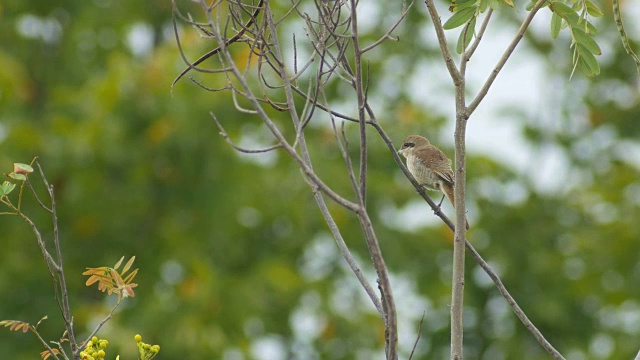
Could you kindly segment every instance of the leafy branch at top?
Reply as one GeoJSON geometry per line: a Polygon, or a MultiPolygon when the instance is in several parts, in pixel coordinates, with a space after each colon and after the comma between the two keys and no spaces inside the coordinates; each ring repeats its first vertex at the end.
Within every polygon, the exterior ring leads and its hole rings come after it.
{"type": "MultiPolygon", "coordinates": [[[[593,37],[597,32],[596,27],[590,22],[589,17],[600,17],[604,14],[592,0],[568,1],[558,1],[548,0],[545,5],[549,7],[552,12],[551,27],[551,35],[555,40],[563,28],[570,28],[572,41],[570,46],[573,50],[572,62],[573,66],[572,74],[578,69],[587,76],[597,76],[600,72],[600,68],[595,55],[600,55],[602,51],[593,37]]],[[[443,25],[444,30],[449,30],[464,26],[459,35],[456,50],[460,55],[468,48],[476,33],[476,24],[478,16],[488,9],[497,10],[502,3],[514,7],[512,0],[462,0],[453,2],[450,8],[454,13],[443,25]]],[[[527,10],[531,10],[535,4],[534,0],[527,6],[527,10]]],[[[617,21],[619,30],[621,28],[621,21],[617,21]]]]}
{"type": "Polygon", "coordinates": [[[570,29],[572,38],[571,48],[573,48],[573,68],[572,75],[577,67],[586,75],[591,77],[600,74],[600,68],[595,56],[601,54],[600,48],[592,36],[597,33],[597,29],[589,20],[589,16],[598,17],[603,15],[602,11],[590,0],[586,0],[577,2],[571,6],[559,1],[552,1],[549,6],[553,13],[551,24],[551,32],[553,39],[557,38],[561,29],[567,27],[570,29]]]}
{"type": "Polygon", "coordinates": [[[464,0],[458,1],[454,0],[449,10],[455,13],[442,25],[445,30],[450,30],[465,25],[458,38],[456,49],[458,54],[462,54],[468,47],[476,34],[476,22],[479,15],[489,9],[494,10],[499,8],[502,3],[514,7],[512,0],[464,0]]]}

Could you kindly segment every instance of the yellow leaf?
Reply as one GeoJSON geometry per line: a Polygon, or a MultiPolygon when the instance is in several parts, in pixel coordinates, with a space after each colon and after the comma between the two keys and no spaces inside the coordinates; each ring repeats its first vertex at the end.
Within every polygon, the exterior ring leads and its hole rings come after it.
{"type": "Polygon", "coordinates": [[[114,267],[114,269],[118,269],[118,268],[121,264],[124,259],[124,257],[123,255],[119,261],[118,261],[114,267]]]}
{"type": "Polygon", "coordinates": [[[133,263],[135,260],[135,256],[132,256],[130,260],[125,264],[125,266],[122,271],[122,274],[126,273],[131,267],[133,263]]]}

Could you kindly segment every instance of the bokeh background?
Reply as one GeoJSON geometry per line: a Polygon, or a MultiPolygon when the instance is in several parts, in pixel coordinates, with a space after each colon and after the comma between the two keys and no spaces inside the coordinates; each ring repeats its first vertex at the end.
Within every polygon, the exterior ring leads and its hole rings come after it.
{"type": "MultiPolygon", "coordinates": [[[[9,173],[13,162],[29,162],[37,155],[56,191],[67,278],[77,331],[85,335],[107,312],[114,301],[85,286],[82,272],[86,267],[112,265],[122,256],[136,255],[140,285],[99,335],[110,340],[109,358],[135,359],[134,333],[161,347],[160,359],[381,359],[384,327],[339,255],[297,167],[282,153],[243,155],[234,152],[220,136],[208,112],[214,112],[238,144],[270,145],[268,133],[256,119],[235,111],[229,93],[208,93],[184,78],[171,92],[171,81],[184,67],[171,30],[171,3],[109,0],[61,1],[11,0],[0,2],[0,170],[9,173]]],[[[569,359],[630,359],[640,350],[640,122],[639,76],[614,31],[610,1],[598,2],[606,16],[594,22],[601,32],[595,37],[602,48],[601,75],[593,80],[571,72],[570,40],[566,31],[556,42],[550,39],[548,11],[543,10],[470,124],[468,163],[469,238],[500,275],[508,289],[542,332],[569,359]]],[[[433,216],[398,169],[385,146],[371,130],[369,205],[392,278],[399,314],[401,357],[407,359],[425,315],[414,360],[448,358],[451,232],[433,216]]],[[[422,133],[453,157],[453,94],[423,2],[418,2],[396,33],[400,38],[368,53],[371,70],[370,99],[384,128],[398,143],[409,133],[422,133]]],[[[0,216],[0,318],[34,322],[49,314],[40,331],[47,339],[56,340],[63,333],[47,272],[30,228],[14,216],[0,216]]],[[[469,359],[548,359],[546,355],[511,312],[483,272],[468,259],[465,304],[465,353],[469,359]]],[[[499,11],[469,69],[469,95],[475,93],[526,14],[523,3],[499,11]]],[[[326,117],[318,115],[309,128],[312,154],[320,175],[348,196],[349,182],[326,117]]],[[[361,27],[366,42],[376,39],[400,10],[395,2],[361,3],[361,27]]],[[[0,352],[2,359],[35,359],[43,349],[33,336],[0,329],[0,352]]],[[[372,283],[375,279],[356,218],[332,204],[331,209],[372,283]]],[[[629,35],[638,50],[640,5],[637,0],[621,0],[629,35]]],[[[180,24],[186,53],[193,59],[214,46],[180,24]]],[[[29,197],[23,206],[50,239],[51,222],[29,197]]],[[[338,84],[327,94],[353,114],[357,108],[345,88],[338,84]]],[[[211,75],[191,74],[208,86],[222,86],[225,79],[211,75]]],[[[299,31],[301,24],[292,22],[285,31],[299,31]]],[[[441,2],[441,15],[447,19],[446,3],[441,2]]],[[[184,0],[180,5],[193,11],[193,4],[184,0]]],[[[358,130],[351,124],[346,131],[354,136],[358,130]]]]}

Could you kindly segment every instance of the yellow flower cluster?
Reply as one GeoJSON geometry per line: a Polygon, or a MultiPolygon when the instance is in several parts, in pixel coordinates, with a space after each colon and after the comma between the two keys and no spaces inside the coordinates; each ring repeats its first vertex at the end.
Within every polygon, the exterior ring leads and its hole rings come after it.
{"type": "Polygon", "coordinates": [[[154,358],[158,354],[160,350],[160,345],[152,345],[142,342],[142,336],[138,334],[134,338],[137,344],[139,352],[140,357],[139,358],[143,360],[150,360],[154,358]]]}
{"type": "Polygon", "coordinates": [[[104,359],[106,354],[104,350],[108,345],[108,341],[105,339],[99,339],[94,335],[91,340],[87,344],[83,351],[80,352],[80,356],[82,360],[99,360],[104,359]]]}

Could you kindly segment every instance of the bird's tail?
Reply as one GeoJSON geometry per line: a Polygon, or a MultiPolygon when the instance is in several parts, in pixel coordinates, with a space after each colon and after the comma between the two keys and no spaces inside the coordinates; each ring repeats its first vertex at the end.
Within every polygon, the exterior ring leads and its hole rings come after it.
{"type": "MultiPolygon", "coordinates": [[[[455,198],[453,185],[446,183],[442,183],[441,186],[441,190],[445,195],[451,203],[455,210],[455,198]]],[[[469,230],[470,226],[467,219],[465,218],[466,225],[466,229],[469,230]]]]}

